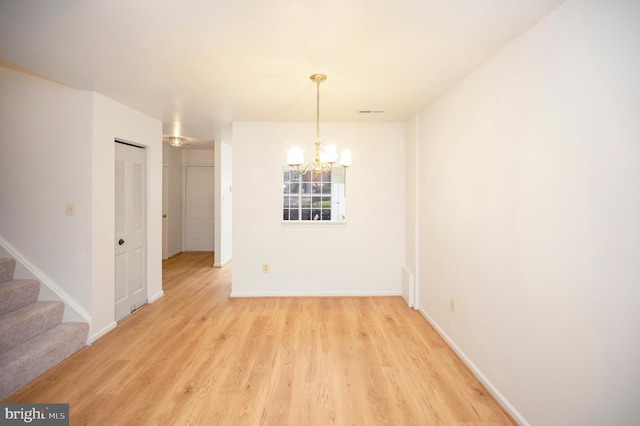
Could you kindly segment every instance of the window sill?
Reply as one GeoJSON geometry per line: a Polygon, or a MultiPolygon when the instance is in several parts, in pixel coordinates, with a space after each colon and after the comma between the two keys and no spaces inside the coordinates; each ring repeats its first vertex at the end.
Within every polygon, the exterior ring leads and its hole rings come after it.
{"type": "Polygon", "coordinates": [[[312,227],[345,227],[348,221],[281,221],[282,225],[285,227],[305,227],[303,228],[312,227]]]}

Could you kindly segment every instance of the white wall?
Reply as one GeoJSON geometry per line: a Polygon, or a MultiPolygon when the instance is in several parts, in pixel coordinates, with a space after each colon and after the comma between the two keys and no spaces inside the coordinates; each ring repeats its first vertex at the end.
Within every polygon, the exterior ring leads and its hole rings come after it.
{"type": "Polygon", "coordinates": [[[215,151],[212,149],[182,149],[183,161],[183,166],[187,166],[191,165],[196,166],[215,166],[215,151]]]}
{"type": "Polygon", "coordinates": [[[0,172],[0,235],[72,297],[90,314],[92,310],[91,275],[91,220],[92,216],[91,187],[91,144],[92,96],[90,92],[83,92],[21,72],[0,67],[0,172]],[[66,216],[66,202],[75,202],[76,216],[66,216]]]}
{"type": "Polygon", "coordinates": [[[538,425],[568,425],[637,424],[640,409],[640,199],[640,2],[595,0],[579,1],[569,0],[419,115],[420,127],[420,307],[520,414],[520,421],[538,425]],[[457,315],[449,311],[449,297],[457,299],[457,315]]]}
{"type": "Polygon", "coordinates": [[[114,139],[119,138],[147,146],[148,186],[148,287],[151,300],[162,296],[161,269],[161,247],[162,143],[161,122],[146,116],[96,93],[80,91],[28,74],[0,67],[0,119],[2,150],[0,157],[0,235],[24,256],[36,268],[45,274],[91,317],[90,341],[114,327],[114,179],[114,139]],[[75,203],[76,216],[66,216],[66,202],[75,203]]]}
{"type": "Polygon", "coordinates": [[[341,148],[349,148],[353,153],[353,166],[348,170],[347,187],[347,225],[319,225],[294,226],[282,224],[282,168],[286,162],[286,151],[296,143],[305,147],[308,161],[314,148],[315,125],[311,123],[257,123],[239,122],[233,124],[233,265],[232,296],[280,295],[329,295],[400,294],[401,268],[404,262],[404,125],[400,123],[376,124],[322,124],[323,135],[341,148]],[[261,263],[270,263],[271,273],[261,272],[261,263]]]}
{"type": "Polygon", "coordinates": [[[115,242],[114,219],[114,171],[115,139],[131,142],[146,148],[147,158],[147,280],[149,300],[153,301],[162,296],[162,123],[159,121],[98,94],[93,94],[93,123],[92,192],[93,196],[92,247],[91,253],[93,261],[92,279],[93,291],[93,316],[90,331],[90,337],[97,338],[115,326],[114,317],[114,246],[115,242]]]}
{"type": "Polygon", "coordinates": [[[232,147],[231,143],[222,141],[220,142],[216,141],[215,150],[217,154],[215,157],[216,165],[216,183],[215,206],[216,217],[215,240],[215,253],[214,266],[223,266],[231,260],[232,252],[232,163],[232,147]]]}

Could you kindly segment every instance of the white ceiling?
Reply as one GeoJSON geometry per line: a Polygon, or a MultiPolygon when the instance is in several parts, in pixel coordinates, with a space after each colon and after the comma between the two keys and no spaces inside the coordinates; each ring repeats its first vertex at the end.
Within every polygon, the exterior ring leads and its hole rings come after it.
{"type": "Polygon", "coordinates": [[[304,0],[28,0],[0,0],[0,59],[78,89],[94,91],[162,120],[164,135],[178,134],[187,137],[195,147],[226,136],[232,121],[315,121],[315,84],[307,78],[313,73],[326,73],[329,79],[321,85],[321,122],[405,121],[500,50],[506,44],[549,13],[565,0],[327,0],[321,3],[304,0]],[[358,110],[384,110],[385,114],[359,114],[358,110]]]}

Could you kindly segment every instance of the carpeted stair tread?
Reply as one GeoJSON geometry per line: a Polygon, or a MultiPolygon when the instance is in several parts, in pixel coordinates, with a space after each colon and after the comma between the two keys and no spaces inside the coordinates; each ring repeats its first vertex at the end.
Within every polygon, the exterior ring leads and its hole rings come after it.
{"type": "Polygon", "coordinates": [[[25,279],[27,280],[11,280],[0,283],[0,316],[21,308],[38,300],[40,285],[38,280],[25,279]]]}
{"type": "Polygon", "coordinates": [[[15,259],[9,258],[0,258],[0,283],[7,281],[12,280],[15,270],[15,259]]]}
{"type": "Polygon", "coordinates": [[[88,323],[62,323],[51,329],[0,355],[0,400],[4,399],[72,354],[86,345],[88,330],[88,323]]]}
{"type": "Polygon", "coordinates": [[[64,303],[57,301],[45,301],[41,302],[36,302],[14,311],[8,313],[0,317],[0,354],[25,342],[33,337],[38,335],[54,327],[62,322],[64,311],[64,303]]]}

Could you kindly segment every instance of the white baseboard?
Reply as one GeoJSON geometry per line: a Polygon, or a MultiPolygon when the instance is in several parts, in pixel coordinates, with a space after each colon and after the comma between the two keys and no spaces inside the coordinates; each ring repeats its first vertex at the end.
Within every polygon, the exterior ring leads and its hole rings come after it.
{"type": "Polygon", "coordinates": [[[113,321],[113,322],[109,324],[97,332],[90,335],[88,344],[90,345],[98,339],[106,334],[110,331],[117,327],[117,322],[113,321]]]}
{"type": "Polygon", "coordinates": [[[0,244],[6,251],[10,255],[37,279],[60,299],[68,307],[74,311],[88,323],[91,324],[91,315],[71,296],[42,271],[34,265],[19,251],[0,235],[0,244]]]}
{"type": "Polygon", "coordinates": [[[243,298],[262,297],[378,297],[401,296],[401,292],[320,292],[232,292],[230,295],[231,298],[238,298],[245,297],[243,298]]]}
{"type": "Polygon", "coordinates": [[[153,303],[159,299],[164,296],[164,291],[161,290],[153,296],[149,298],[148,299],[148,303],[153,303]]]}
{"type": "Polygon", "coordinates": [[[168,254],[168,258],[170,258],[183,252],[182,250],[179,250],[168,254]]]}
{"type": "Polygon", "coordinates": [[[230,256],[229,256],[221,262],[214,262],[214,267],[222,267],[231,261],[232,257],[230,256]]]}
{"type": "Polygon", "coordinates": [[[506,412],[521,426],[529,426],[529,424],[519,412],[513,406],[475,365],[434,320],[430,317],[426,311],[418,306],[418,310],[421,314],[434,328],[439,335],[444,339],[448,346],[452,349],[471,371],[475,376],[486,388],[493,396],[506,412]]]}

